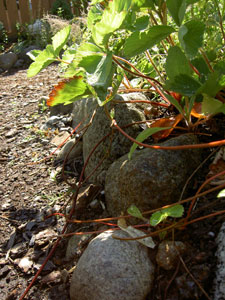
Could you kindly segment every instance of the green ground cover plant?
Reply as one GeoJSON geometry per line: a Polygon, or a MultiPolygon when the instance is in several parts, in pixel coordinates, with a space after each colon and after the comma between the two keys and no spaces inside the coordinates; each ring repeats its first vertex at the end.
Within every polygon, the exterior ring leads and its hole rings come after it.
{"type": "Polygon", "coordinates": [[[161,103],[175,106],[186,123],[188,127],[192,126],[192,116],[199,118],[208,118],[216,114],[225,112],[224,97],[223,89],[225,85],[225,63],[223,53],[223,48],[225,41],[225,37],[223,29],[223,16],[225,4],[218,0],[213,1],[215,5],[209,7],[214,22],[212,30],[211,23],[202,17],[205,6],[205,1],[197,0],[154,0],[125,0],[101,1],[93,0],[89,9],[87,21],[88,29],[84,35],[83,40],[79,46],[70,47],[60,56],[61,50],[65,47],[70,35],[70,26],[63,29],[52,39],[53,43],[48,45],[44,51],[30,54],[34,61],[28,71],[28,77],[32,77],[54,61],[60,61],[66,68],[64,75],[66,79],[53,89],[48,101],[48,105],[56,105],[61,103],[68,104],[81,98],[93,96],[98,99],[99,105],[103,105],[113,99],[124,77],[139,77],[143,79],[145,90],[153,87],[161,103]],[[211,33],[220,42],[214,50],[211,39],[211,33]]]}

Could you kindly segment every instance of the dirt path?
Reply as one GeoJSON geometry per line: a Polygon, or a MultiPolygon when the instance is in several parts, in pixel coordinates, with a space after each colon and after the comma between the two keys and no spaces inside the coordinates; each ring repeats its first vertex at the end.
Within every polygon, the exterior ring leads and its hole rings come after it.
{"type": "MultiPolygon", "coordinates": [[[[53,85],[57,83],[58,78],[57,71],[57,66],[51,66],[32,79],[27,79],[25,70],[8,73],[0,76],[0,220],[1,224],[0,231],[0,281],[1,299],[18,299],[37,270],[48,251],[48,242],[41,245],[31,244],[31,237],[37,233],[46,229],[58,231],[63,225],[55,219],[42,220],[43,211],[51,211],[52,207],[61,205],[59,201],[67,190],[66,186],[62,183],[58,186],[50,176],[53,166],[44,163],[32,165],[31,163],[48,156],[54,147],[49,142],[55,133],[40,131],[41,125],[45,123],[49,113],[48,109],[43,112],[42,97],[47,96],[53,85]]],[[[42,292],[37,287],[33,287],[28,299],[68,299],[66,291],[51,290],[47,285],[42,292]]],[[[44,275],[57,268],[55,263],[50,262],[44,275]]]]}

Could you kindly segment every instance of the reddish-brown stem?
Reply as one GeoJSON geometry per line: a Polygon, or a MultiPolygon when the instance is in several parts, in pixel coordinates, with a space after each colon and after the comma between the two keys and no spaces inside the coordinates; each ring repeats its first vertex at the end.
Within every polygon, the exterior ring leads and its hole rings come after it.
{"type": "Polygon", "coordinates": [[[112,123],[122,134],[133,142],[137,144],[146,148],[156,149],[169,150],[176,150],[191,149],[204,148],[208,148],[220,146],[225,145],[225,140],[222,140],[214,142],[199,144],[186,145],[174,146],[168,146],[150,145],[139,142],[130,136],[118,126],[115,120],[112,120],[112,123]]]}
{"type": "MultiPolygon", "coordinates": [[[[220,176],[225,174],[225,171],[223,171],[209,178],[201,185],[196,193],[196,196],[198,196],[200,192],[204,187],[206,185],[214,179],[220,176]]],[[[191,212],[196,201],[197,197],[194,199],[193,199],[190,205],[187,215],[186,220],[188,220],[190,216],[191,212]]]]}
{"type": "MultiPolygon", "coordinates": [[[[225,184],[223,184],[223,185],[212,188],[199,194],[177,202],[172,204],[168,205],[155,209],[150,210],[148,211],[142,212],[142,215],[148,215],[160,210],[174,206],[178,204],[183,204],[191,201],[192,200],[198,198],[196,197],[201,197],[207,194],[223,188],[224,186],[225,188],[225,184]]],[[[67,218],[67,222],[72,223],[79,223],[77,224],[86,223],[90,223],[106,221],[106,222],[109,221],[118,220],[122,218],[129,218],[132,216],[130,215],[123,215],[125,216],[106,218],[101,219],[83,220],[75,220],[77,219],[69,220],[67,218]]]]}
{"type": "Polygon", "coordinates": [[[225,210],[222,210],[208,215],[197,218],[187,222],[184,225],[185,220],[186,219],[182,219],[178,222],[171,225],[145,235],[139,237],[131,238],[122,238],[115,236],[113,237],[120,240],[126,240],[126,241],[143,239],[143,238],[156,236],[157,235],[162,232],[174,229],[184,228],[184,226],[189,225],[196,222],[201,221],[208,218],[213,217],[218,215],[223,214],[225,213],[225,210]]]}
{"type": "Polygon", "coordinates": [[[214,72],[214,69],[213,69],[207,56],[203,50],[204,49],[200,49],[200,51],[206,63],[211,71],[214,72]]]}
{"type": "Polygon", "coordinates": [[[112,100],[113,103],[122,103],[120,104],[127,103],[145,103],[153,105],[160,106],[168,108],[169,106],[168,104],[157,102],[146,100],[134,100],[124,101],[116,100],[112,100]]]}
{"type": "Polygon", "coordinates": [[[136,76],[141,77],[147,79],[149,79],[155,82],[160,86],[162,86],[162,84],[157,80],[156,79],[143,74],[144,73],[142,73],[134,66],[128,61],[123,58],[113,55],[113,59],[115,63],[116,63],[122,68],[132,74],[136,76]],[[134,72],[127,68],[118,61],[119,60],[120,60],[124,62],[134,69],[137,73],[134,72]]]}

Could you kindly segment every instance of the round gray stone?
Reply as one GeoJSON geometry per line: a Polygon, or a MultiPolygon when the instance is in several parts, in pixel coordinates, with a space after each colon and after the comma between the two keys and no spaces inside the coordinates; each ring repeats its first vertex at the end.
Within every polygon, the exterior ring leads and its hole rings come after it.
{"type": "MultiPolygon", "coordinates": [[[[142,211],[160,207],[178,201],[184,185],[189,177],[201,161],[201,150],[197,149],[193,150],[163,150],[146,148],[139,151],[135,151],[130,161],[127,155],[123,156],[111,165],[106,175],[105,193],[107,208],[110,214],[114,216],[121,215],[121,212],[127,213],[127,208],[133,203],[142,211]]],[[[197,143],[197,138],[193,135],[186,134],[169,140],[160,144],[164,146],[173,146],[193,144],[197,143]]]]}
{"type": "Polygon", "coordinates": [[[113,238],[112,235],[114,234],[121,237],[127,237],[127,234],[121,231],[109,231],[101,234],[91,241],[78,262],[73,274],[72,277],[70,289],[70,294],[71,300],[119,300],[144,300],[151,289],[153,279],[154,267],[149,258],[147,248],[136,241],[121,241],[113,238]]]}

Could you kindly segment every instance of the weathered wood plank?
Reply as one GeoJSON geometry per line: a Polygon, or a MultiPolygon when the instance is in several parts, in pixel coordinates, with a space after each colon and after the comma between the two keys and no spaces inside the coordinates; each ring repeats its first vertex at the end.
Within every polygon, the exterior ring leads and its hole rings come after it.
{"type": "Polygon", "coordinates": [[[5,0],[0,0],[0,20],[3,24],[6,30],[9,31],[9,25],[6,11],[3,1],[5,0]]]}
{"type": "Polygon", "coordinates": [[[10,29],[9,30],[9,34],[15,34],[17,32],[16,27],[16,23],[20,22],[19,21],[19,17],[18,10],[16,2],[16,0],[6,0],[7,12],[8,12],[9,24],[10,29]]]}
{"type": "Polygon", "coordinates": [[[19,7],[21,18],[21,20],[22,24],[29,23],[30,23],[31,19],[31,13],[29,5],[29,0],[19,0],[19,7]]]}

